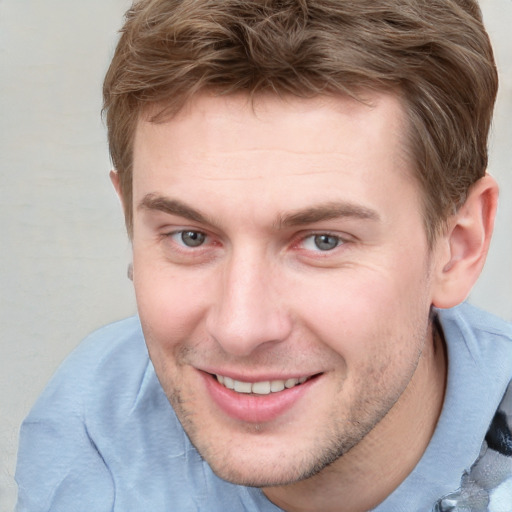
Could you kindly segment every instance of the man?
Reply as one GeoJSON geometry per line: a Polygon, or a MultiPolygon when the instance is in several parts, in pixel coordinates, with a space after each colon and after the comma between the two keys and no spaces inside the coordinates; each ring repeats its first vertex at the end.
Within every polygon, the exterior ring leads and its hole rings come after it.
{"type": "Polygon", "coordinates": [[[85,341],[60,369],[22,427],[18,469],[19,511],[341,511],[510,511],[512,506],[512,326],[463,303],[485,262],[496,210],[497,184],[486,172],[488,131],[498,82],[491,50],[477,4],[468,0],[385,0],[380,2],[337,0],[142,0],[131,8],[103,88],[113,170],[111,177],[122,203],[133,248],[133,278],[140,316],[103,328],[85,341]]]}

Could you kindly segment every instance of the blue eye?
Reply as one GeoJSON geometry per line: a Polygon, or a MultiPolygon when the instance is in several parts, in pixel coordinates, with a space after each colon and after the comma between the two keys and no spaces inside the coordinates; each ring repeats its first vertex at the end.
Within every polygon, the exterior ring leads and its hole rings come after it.
{"type": "Polygon", "coordinates": [[[206,235],[204,233],[197,231],[181,231],[174,234],[173,233],[173,237],[177,237],[179,242],[188,247],[194,248],[200,246],[204,243],[206,239],[206,235]]]}
{"type": "Polygon", "coordinates": [[[304,247],[309,250],[329,251],[334,249],[344,242],[337,236],[328,234],[319,234],[306,237],[304,240],[304,247]]]}

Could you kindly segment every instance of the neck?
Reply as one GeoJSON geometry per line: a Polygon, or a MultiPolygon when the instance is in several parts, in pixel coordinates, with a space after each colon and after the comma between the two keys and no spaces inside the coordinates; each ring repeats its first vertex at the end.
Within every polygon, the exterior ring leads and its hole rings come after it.
{"type": "Polygon", "coordinates": [[[267,488],[263,491],[272,502],[287,512],[304,512],[315,510],[326,512],[365,512],[375,507],[397,488],[415,467],[430,442],[442,408],[446,379],[446,353],[440,330],[433,327],[429,333],[427,342],[414,375],[401,397],[378,425],[357,445],[331,465],[313,477],[287,486],[267,488]]]}

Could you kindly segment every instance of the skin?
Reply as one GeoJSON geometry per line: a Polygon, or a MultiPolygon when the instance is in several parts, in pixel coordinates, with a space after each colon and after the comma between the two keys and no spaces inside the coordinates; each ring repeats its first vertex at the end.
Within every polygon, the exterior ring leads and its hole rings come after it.
{"type": "Polygon", "coordinates": [[[192,442],[219,476],[235,483],[263,487],[268,498],[286,510],[364,511],[378,504],[407,476],[422,455],[433,432],[442,406],[446,369],[442,338],[434,336],[429,316],[432,304],[453,305],[470,285],[457,287],[460,280],[471,281],[461,262],[468,260],[466,231],[455,220],[433,250],[428,249],[421,208],[421,195],[403,144],[406,125],[400,100],[389,94],[374,95],[371,107],[341,96],[301,99],[261,96],[252,105],[245,97],[202,94],[173,118],[163,123],[151,123],[150,112],[139,121],[134,143],[133,190],[133,277],[139,312],[149,352],[160,382],[192,442]],[[316,376],[288,409],[267,422],[243,421],[226,414],[208,392],[209,372],[249,381],[298,376],[316,376]],[[190,248],[183,231],[203,241],[190,248]],[[460,234],[454,243],[449,236],[453,230],[460,234]]]}

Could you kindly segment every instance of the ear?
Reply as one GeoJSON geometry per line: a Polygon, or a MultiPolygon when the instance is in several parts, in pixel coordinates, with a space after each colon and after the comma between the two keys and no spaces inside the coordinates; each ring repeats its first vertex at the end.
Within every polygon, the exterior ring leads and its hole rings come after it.
{"type": "Polygon", "coordinates": [[[122,196],[120,184],[119,173],[115,170],[111,170],[109,174],[110,179],[112,183],[123,208],[124,211],[124,209],[123,194],[122,196]]]}
{"type": "Polygon", "coordinates": [[[432,304],[436,307],[443,308],[450,308],[464,301],[468,295],[480,274],[486,258],[490,243],[497,206],[498,194],[498,186],[495,180],[489,175],[485,175],[470,188],[467,199],[456,214],[448,220],[448,226],[446,232],[440,236],[435,249],[436,253],[436,260],[432,304]]]}

